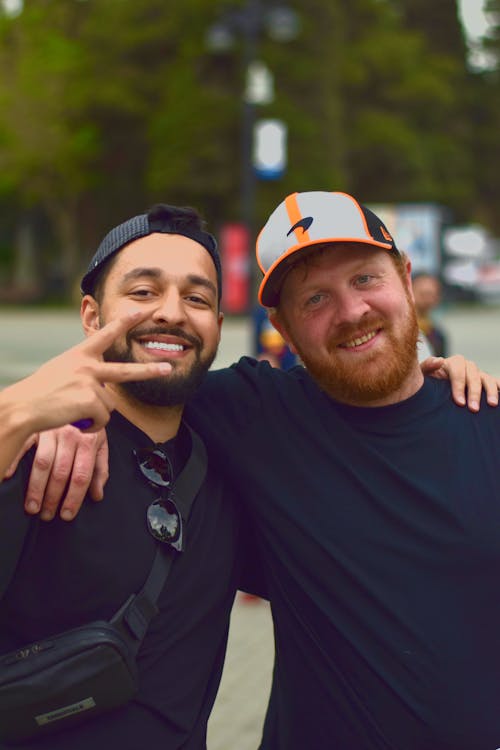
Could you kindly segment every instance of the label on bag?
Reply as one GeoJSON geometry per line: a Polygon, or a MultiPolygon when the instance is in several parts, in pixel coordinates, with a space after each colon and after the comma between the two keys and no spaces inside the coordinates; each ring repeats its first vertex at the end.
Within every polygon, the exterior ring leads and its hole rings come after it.
{"type": "Polygon", "coordinates": [[[53,711],[35,716],[35,720],[39,726],[45,725],[64,718],[70,715],[77,714],[95,707],[95,703],[94,698],[90,697],[77,702],[60,708],[53,711]]]}

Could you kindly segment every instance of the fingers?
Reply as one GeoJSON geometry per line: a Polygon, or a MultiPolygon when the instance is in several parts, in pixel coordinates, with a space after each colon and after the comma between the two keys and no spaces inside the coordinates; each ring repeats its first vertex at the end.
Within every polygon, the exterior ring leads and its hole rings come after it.
{"type": "Polygon", "coordinates": [[[80,401],[79,408],[81,413],[85,413],[87,416],[83,418],[79,417],[78,422],[72,422],[72,425],[79,428],[82,432],[89,433],[97,433],[108,423],[110,415],[115,407],[115,398],[110,389],[105,387],[103,383],[99,382],[96,386],[96,383],[91,390],[90,399],[87,407],[80,401]]]}
{"type": "Polygon", "coordinates": [[[163,362],[142,364],[144,363],[132,363],[104,362],[95,366],[94,375],[103,382],[123,382],[133,380],[140,380],[153,378],[168,374],[172,371],[172,367],[169,363],[163,362]]]}
{"type": "Polygon", "coordinates": [[[80,507],[90,483],[93,460],[95,438],[94,434],[82,434],[72,427],[72,432],[65,435],[64,440],[58,440],[50,474],[46,484],[40,518],[45,521],[53,520],[63,500],[70,496],[67,516],[66,520],[71,520],[76,509],[80,507]]]}
{"type": "Polygon", "coordinates": [[[39,436],[39,441],[33,464],[25,499],[25,511],[31,514],[40,513],[40,518],[45,521],[53,519],[60,505],[62,520],[72,520],[78,512],[85,497],[91,481],[95,481],[95,487],[92,492],[93,499],[101,499],[104,485],[107,479],[108,460],[107,455],[107,442],[105,432],[84,434],[75,428],[69,426],[45,432],[39,436]],[[93,469],[96,456],[99,456],[98,469],[93,477],[93,469]]]}
{"type": "Polygon", "coordinates": [[[499,401],[498,394],[499,381],[493,376],[480,370],[476,363],[459,355],[455,355],[445,360],[449,364],[448,373],[450,378],[453,397],[457,404],[462,405],[466,403],[469,410],[475,412],[479,411],[482,392],[484,388],[487,403],[492,406],[497,406],[499,401]]]}
{"type": "Polygon", "coordinates": [[[129,313],[108,323],[99,330],[76,347],[87,354],[102,355],[114,342],[117,337],[123,333],[129,330],[147,317],[148,313],[144,311],[129,313]]]}
{"type": "MultiPolygon", "coordinates": [[[[454,355],[443,360],[443,366],[447,375],[450,380],[450,385],[453,399],[457,405],[464,406],[466,403],[466,389],[468,385],[466,362],[465,358],[461,355],[454,355]]],[[[473,392],[468,392],[469,398],[468,406],[470,408],[475,399],[477,399],[477,395],[473,388],[473,392]]],[[[470,371],[472,383],[475,381],[472,375],[472,368],[470,371]]]]}
{"type": "Polygon", "coordinates": [[[485,372],[481,371],[480,374],[482,383],[486,396],[487,403],[491,406],[498,406],[499,400],[499,393],[498,393],[500,382],[497,378],[485,372]]]}
{"type": "Polygon", "coordinates": [[[13,476],[18,466],[19,462],[24,455],[38,440],[38,434],[31,436],[25,443],[22,448],[13,461],[7,469],[4,475],[5,479],[9,478],[13,476]]]}
{"type": "Polygon", "coordinates": [[[427,358],[422,362],[421,361],[420,366],[424,375],[430,375],[436,372],[442,367],[444,360],[442,357],[436,357],[432,356],[427,358]]]}
{"type": "Polygon", "coordinates": [[[449,377],[453,400],[460,406],[467,405],[470,411],[479,412],[482,392],[484,388],[487,403],[492,406],[497,406],[499,402],[500,379],[480,370],[473,360],[466,359],[461,355],[454,355],[445,359],[429,358],[421,364],[423,372],[438,378],[449,377]],[[437,362],[437,369],[434,367],[437,362]]]}
{"type": "Polygon", "coordinates": [[[89,489],[90,496],[95,500],[102,500],[104,493],[104,487],[109,477],[109,449],[106,432],[103,430],[96,436],[103,441],[97,451],[96,460],[93,474],[89,489]]]}
{"type": "Polygon", "coordinates": [[[480,398],[481,400],[482,383],[481,372],[475,363],[470,360],[465,360],[467,399],[467,405],[470,411],[479,411],[480,398]]]}
{"type": "MultiPolygon", "coordinates": [[[[81,435],[77,443],[68,484],[63,502],[61,506],[60,515],[63,520],[72,521],[79,511],[92,481],[97,452],[102,441],[101,432],[88,435],[81,435]]],[[[62,471],[67,471],[67,466],[61,464],[62,471]]],[[[53,472],[57,474],[57,460],[53,472]]],[[[93,499],[102,499],[102,492],[100,496],[93,499]]],[[[69,475],[66,474],[66,481],[69,475]]]]}
{"type": "MultiPolygon", "coordinates": [[[[56,431],[48,431],[40,434],[26,493],[24,507],[27,513],[32,514],[38,513],[41,507],[50,473],[55,456],[56,450],[56,431]]],[[[69,428],[60,428],[66,430],[69,428]]]]}

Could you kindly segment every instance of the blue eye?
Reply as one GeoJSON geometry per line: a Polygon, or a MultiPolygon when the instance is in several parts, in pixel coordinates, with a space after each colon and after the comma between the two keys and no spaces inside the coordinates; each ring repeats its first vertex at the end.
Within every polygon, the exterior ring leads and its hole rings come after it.
{"type": "Polygon", "coordinates": [[[319,303],[322,300],[323,296],[321,293],[318,293],[308,298],[307,303],[309,305],[315,305],[319,303]]]}

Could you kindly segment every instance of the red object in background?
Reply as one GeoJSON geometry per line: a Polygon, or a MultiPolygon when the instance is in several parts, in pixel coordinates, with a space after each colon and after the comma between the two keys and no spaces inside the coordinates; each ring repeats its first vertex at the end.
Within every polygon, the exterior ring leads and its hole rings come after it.
{"type": "Polygon", "coordinates": [[[222,301],[222,308],[224,312],[237,314],[248,312],[249,306],[250,282],[250,234],[248,228],[243,223],[229,223],[224,225],[219,233],[220,252],[222,265],[223,280],[222,301]]]}

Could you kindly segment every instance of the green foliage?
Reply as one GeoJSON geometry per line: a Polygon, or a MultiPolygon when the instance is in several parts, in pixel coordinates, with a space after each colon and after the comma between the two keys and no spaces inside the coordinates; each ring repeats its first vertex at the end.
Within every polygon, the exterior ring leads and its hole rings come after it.
{"type": "MultiPolygon", "coordinates": [[[[206,47],[206,30],[217,18],[234,19],[234,9],[243,10],[251,0],[27,0],[19,17],[0,16],[0,200],[20,213],[33,204],[50,219],[68,290],[106,229],[157,200],[199,206],[215,229],[224,221],[241,217],[241,145],[244,74],[244,40],[240,29],[230,50],[215,53],[206,47]]],[[[451,208],[459,220],[481,220],[495,226],[500,190],[495,165],[499,150],[499,70],[477,73],[467,70],[463,35],[453,0],[289,0],[301,19],[298,37],[278,44],[263,28],[257,43],[259,56],[274,74],[274,101],[256,108],[255,117],[279,117],[288,125],[288,167],[283,179],[258,185],[255,210],[257,227],[284,194],[305,188],[353,190],[363,201],[435,201],[451,208]]],[[[500,50],[499,26],[486,43],[495,52],[500,50]]],[[[500,0],[489,0],[489,8],[500,19],[500,0]]],[[[260,0],[262,11],[271,4],[260,0]]]]}

